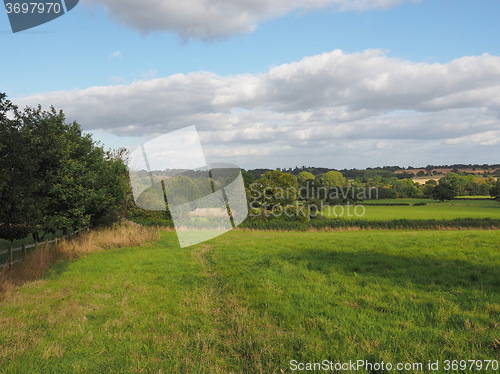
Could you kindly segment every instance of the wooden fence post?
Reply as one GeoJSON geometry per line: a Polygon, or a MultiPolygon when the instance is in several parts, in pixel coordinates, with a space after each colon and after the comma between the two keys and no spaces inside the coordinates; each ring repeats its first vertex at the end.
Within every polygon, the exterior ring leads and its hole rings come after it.
{"type": "Polygon", "coordinates": [[[35,251],[39,250],[38,249],[38,245],[39,245],[37,240],[36,242],[35,240],[35,251]]]}
{"type": "Polygon", "coordinates": [[[48,250],[48,239],[46,239],[45,244],[45,250],[48,250]]]}
{"type": "Polygon", "coordinates": [[[9,246],[9,270],[11,270],[13,265],[13,250],[12,246],[9,246]]]}
{"type": "Polygon", "coordinates": [[[22,244],[22,250],[23,262],[26,258],[26,248],[25,244],[22,244]]]}
{"type": "MultiPolygon", "coordinates": [[[[57,236],[54,240],[54,244],[55,250],[57,250],[58,244],[58,239],[57,236]]],[[[63,239],[64,241],[64,237],[63,235],[63,239]]]]}

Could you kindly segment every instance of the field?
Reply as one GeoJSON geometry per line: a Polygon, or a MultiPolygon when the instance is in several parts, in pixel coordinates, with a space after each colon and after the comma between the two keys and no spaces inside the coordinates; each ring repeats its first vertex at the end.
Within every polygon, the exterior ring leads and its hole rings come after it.
{"type": "Polygon", "coordinates": [[[359,359],[387,363],[421,363],[449,359],[500,360],[500,231],[374,231],[352,232],[254,232],[237,230],[194,247],[180,249],[174,232],[162,232],[160,241],[140,247],[108,250],[58,264],[44,279],[29,283],[13,291],[0,305],[0,373],[68,373],[73,372],[114,373],[277,373],[290,372],[290,361],[317,362],[326,359],[341,363],[359,359]]]}
{"type": "MultiPolygon", "coordinates": [[[[365,209],[363,217],[356,217],[353,205],[348,213],[347,207],[328,207],[324,209],[323,215],[327,217],[334,218],[338,216],[341,218],[362,218],[371,220],[414,219],[427,219],[446,220],[458,218],[489,218],[496,219],[500,218],[500,202],[493,200],[455,200],[447,202],[440,202],[422,199],[389,199],[385,200],[373,200],[364,202],[365,209]],[[410,206],[381,206],[372,204],[394,204],[397,203],[403,203],[410,204],[410,206]],[[428,204],[423,206],[413,206],[413,204],[422,202],[428,204]]],[[[359,207],[356,211],[361,214],[364,211],[359,207]]]]}

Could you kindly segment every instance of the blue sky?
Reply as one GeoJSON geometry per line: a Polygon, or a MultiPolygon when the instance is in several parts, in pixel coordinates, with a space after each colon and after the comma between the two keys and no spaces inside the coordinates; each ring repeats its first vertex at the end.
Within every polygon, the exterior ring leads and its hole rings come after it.
{"type": "Polygon", "coordinates": [[[241,1],[229,8],[230,2],[203,0],[146,0],[139,13],[133,0],[82,0],[79,5],[65,16],[30,30],[12,34],[5,10],[0,11],[0,39],[2,44],[0,89],[19,105],[55,105],[110,147],[130,146],[146,139],[190,125],[197,125],[209,160],[229,159],[245,168],[311,165],[342,168],[397,164],[402,166],[450,163],[499,163],[500,125],[500,46],[498,42],[500,5],[499,1],[423,0],[418,2],[393,0],[277,0],[241,1]]]}

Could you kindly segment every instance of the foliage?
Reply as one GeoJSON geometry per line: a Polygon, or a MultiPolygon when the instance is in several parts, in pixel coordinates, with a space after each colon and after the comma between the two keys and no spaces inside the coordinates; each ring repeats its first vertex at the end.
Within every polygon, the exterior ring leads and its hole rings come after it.
{"type": "Polygon", "coordinates": [[[457,196],[457,188],[458,188],[456,184],[454,186],[452,183],[445,181],[440,181],[440,182],[437,186],[436,185],[432,191],[432,197],[435,199],[443,201],[447,200],[451,200],[457,196]]]}
{"type": "Polygon", "coordinates": [[[490,192],[489,190],[490,195],[496,198],[500,198],[500,179],[498,179],[493,187],[491,187],[490,192]]]}
{"type": "Polygon", "coordinates": [[[192,179],[185,175],[178,175],[165,181],[165,191],[169,201],[170,205],[179,205],[184,204],[188,202],[194,201],[202,197],[202,195],[198,186],[192,179]]]}
{"type": "Polygon", "coordinates": [[[420,230],[465,229],[494,229],[496,230],[500,228],[500,219],[480,218],[458,218],[447,220],[425,219],[401,219],[381,220],[357,218],[355,219],[339,219],[325,218],[321,217],[307,222],[275,219],[266,220],[264,219],[246,219],[238,228],[243,228],[259,230],[298,231],[307,231],[312,229],[323,230],[343,230],[348,229],[381,230],[420,230]]]}
{"type": "Polygon", "coordinates": [[[248,172],[244,170],[241,170],[241,172],[244,183],[245,188],[249,190],[253,182],[254,184],[254,179],[252,175],[248,172]]]}
{"type": "Polygon", "coordinates": [[[11,241],[25,237],[33,230],[37,222],[35,211],[35,197],[34,193],[38,182],[32,177],[36,169],[34,154],[30,152],[30,140],[20,132],[19,125],[16,121],[8,118],[9,116],[13,117],[17,107],[7,100],[5,94],[0,93],[0,209],[0,237],[11,241]]]}
{"type": "Polygon", "coordinates": [[[156,226],[160,226],[173,227],[173,223],[171,215],[169,211],[161,210],[147,210],[134,207],[127,211],[127,219],[147,227],[156,226]]]}
{"type": "Polygon", "coordinates": [[[312,174],[306,171],[303,171],[298,174],[297,178],[299,185],[305,185],[307,181],[311,181],[315,180],[315,176],[312,174]]]}
{"type": "Polygon", "coordinates": [[[297,198],[298,188],[297,178],[290,174],[276,170],[267,172],[253,185],[257,188],[252,188],[254,193],[258,194],[257,198],[262,205],[272,205],[270,206],[279,205],[283,206],[294,203],[297,198]]]}
{"type": "Polygon", "coordinates": [[[346,180],[340,172],[336,171],[328,171],[322,176],[321,181],[324,186],[328,188],[345,186],[344,185],[346,184],[346,180]]]}
{"type": "Polygon", "coordinates": [[[0,237],[11,240],[22,238],[29,232],[37,233],[39,229],[52,234],[60,228],[65,232],[69,229],[90,226],[110,225],[123,215],[130,196],[128,181],[128,174],[120,153],[107,152],[93,141],[90,135],[84,135],[78,123],[67,123],[62,111],[57,112],[53,107],[48,111],[43,111],[40,106],[36,109],[27,107],[22,112],[9,105],[3,95],[1,109],[10,108],[14,112],[13,119],[7,119],[4,115],[0,116],[1,134],[1,158],[7,165],[0,166],[7,169],[5,183],[0,188],[0,196],[3,203],[0,209],[0,237]]]}

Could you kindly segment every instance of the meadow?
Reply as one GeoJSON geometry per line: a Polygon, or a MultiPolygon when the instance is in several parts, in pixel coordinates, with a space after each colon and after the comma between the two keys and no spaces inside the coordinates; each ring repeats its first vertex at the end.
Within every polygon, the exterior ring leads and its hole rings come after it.
{"type": "MultiPolygon", "coordinates": [[[[370,220],[390,220],[399,219],[418,220],[423,219],[448,220],[460,218],[489,218],[496,219],[500,218],[500,202],[496,200],[469,200],[461,199],[443,202],[423,199],[383,199],[379,200],[368,200],[362,203],[365,208],[363,217],[356,217],[354,214],[354,206],[349,213],[346,208],[336,207],[326,207],[323,211],[324,217],[334,218],[338,217],[347,219],[360,218],[370,220]],[[408,206],[401,206],[379,205],[380,204],[399,204],[411,204],[408,206]],[[412,204],[424,203],[427,205],[417,206],[412,204]]],[[[356,212],[364,212],[359,207],[356,212]]]]}
{"type": "Polygon", "coordinates": [[[142,246],[111,249],[57,264],[45,277],[12,290],[0,304],[0,372],[13,373],[109,373],[279,373],[290,372],[290,361],[305,362],[363,360],[390,363],[426,363],[451,359],[500,360],[500,231],[372,231],[350,232],[267,232],[236,230],[202,244],[180,249],[174,232],[162,232],[159,239],[142,246]]]}

